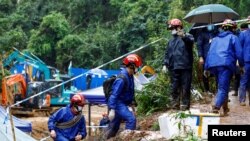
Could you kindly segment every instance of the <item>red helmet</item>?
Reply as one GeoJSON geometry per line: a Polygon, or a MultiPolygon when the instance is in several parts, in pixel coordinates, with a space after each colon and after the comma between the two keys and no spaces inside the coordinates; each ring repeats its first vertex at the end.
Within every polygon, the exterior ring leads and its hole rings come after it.
{"type": "Polygon", "coordinates": [[[142,61],[140,57],[136,54],[131,54],[129,55],[123,59],[123,64],[127,66],[128,65],[133,64],[138,68],[142,65],[142,61]]]}
{"type": "Polygon", "coordinates": [[[225,19],[222,25],[222,27],[232,27],[237,23],[235,23],[230,19],[225,19]]]}
{"type": "Polygon", "coordinates": [[[75,94],[71,99],[71,107],[73,105],[84,106],[85,104],[85,99],[83,95],[79,94],[75,94]]]}
{"type": "Polygon", "coordinates": [[[177,19],[173,19],[167,22],[168,28],[169,30],[170,28],[170,30],[174,28],[181,27],[182,29],[183,26],[181,20],[177,19]]]}

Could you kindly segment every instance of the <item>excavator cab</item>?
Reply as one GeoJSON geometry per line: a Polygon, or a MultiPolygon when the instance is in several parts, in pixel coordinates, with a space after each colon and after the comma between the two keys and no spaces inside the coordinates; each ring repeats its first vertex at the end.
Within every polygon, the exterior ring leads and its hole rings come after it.
{"type": "MultiPolygon", "coordinates": [[[[52,89],[47,92],[49,95],[50,93],[51,98],[62,97],[62,86],[58,86],[58,87],[52,89]]],[[[43,83],[45,83],[44,86],[45,89],[49,89],[63,82],[61,81],[63,80],[59,80],[51,79],[49,80],[47,80],[43,83]]]]}
{"type": "MultiPolygon", "coordinates": [[[[40,82],[34,81],[35,82],[30,82],[28,83],[27,94],[26,93],[27,97],[27,98],[39,93],[40,92],[44,90],[44,82],[40,82]]],[[[41,108],[43,106],[43,102],[45,98],[45,94],[42,94],[40,95],[30,99],[29,100],[25,102],[25,107],[36,108],[41,108]]]]}

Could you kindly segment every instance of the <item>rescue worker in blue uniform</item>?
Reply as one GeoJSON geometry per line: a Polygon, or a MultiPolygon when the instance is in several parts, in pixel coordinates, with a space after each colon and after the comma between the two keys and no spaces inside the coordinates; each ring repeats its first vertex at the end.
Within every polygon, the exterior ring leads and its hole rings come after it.
{"type": "Polygon", "coordinates": [[[238,37],[232,33],[233,25],[233,21],[229,19],[227,19],[223,22],[222,27],[222,31],[212,40],[205,65],[205,70],[207,70],[203,73],[205,73],[207,77],[209,71],[215,75],[218,83],[218,90],[215,98],[215,102],[213,106],[212,107],[212,112],[215,113],[219,113],[220,108],[223,106],[223,114],[226,115],[229,111],[229,109],[227,105],[228,101],[228,94],[230,85],[230,81],[234,72],[235,72],[237,58],[240,65],[241,67],[243,62],[242,53],[242,48],[238,37]]]}
{"type": "MultiPolygon", "coordinates": [[[[199,60],[199,66],[202,70],[202,73],[204,70],[204,65],[206,61],[207,54],[209,50],[212,39],[216,36],[216,32],[213,30],[215,30],[213,25],[208,25],[207,28],[202,29],[202,31],[199,35],[197,39],[198,54],[199,60]]],[[[202,75],[202,79],[204,87],[204,92],[209,95],[211,95],[209,84],[209,78],[202,75]]]]}
{"type": "Polygon", "coordinates": [[[52,115],[49,117],[48,124],[48,128],[50,132],[50,136],[55,140],[53,141],[79,141],[85,138],[87,134],[86,131],[86,122],[84,117],[82,114],[82,109],[85,104],[85,99],[82,95],[78,94],[75,94],[71,99],[71,103],[65,107],[62,108],[57,111],[52,115]]]}
{"type": "Polygon", "coordinates": [[[193,56],[193,52],[192,50],[194,41],[193,36],[187,34],[183,31],[183,27],[182,22],[178,19],[173,19],[167,22],[168,28],[173,36],[167,44],[163,66],[162,71],[165,72],[167,71],[165,70],[169,70],[169,72],[171,80],[171,104],[170,104],[172,109],[189,110],[190,106],[191,88],[192,78],[193,56]]]}
{"type": "Polygon", "coordinates": [[[134,80],[133,75],[137,72],[139,67],[141,67],[142,63],[142,62],[141,58],[137,55],[135,54],[131,54],[129,55],[123,59],[123,64],[124,66],[121,71],[119,75],[121,75],[125,76],[125,82],[123,78],[121,78],[117,77],[112,86],[112,91],[111,95],[108,100],[109,116],[110,123],[105,133],[107,139],[108,139],[115,136],[119,129],[122,120],[125,121],[126,125],[125,124],[125,129],[131,130],[135,130],[136,128],[136,118],[134,112],[129,106],[133,103],[135,99],[134,92],[134,80]]]}
{"type": "MultiPolygon", "coordinates": [[[[241,106],[245,106],[246,104],[245,105],[246,98],[246,94],[247,84],[250,83],[250,28],[250,15],[248,18],[248,29],[246,30],[241,32],[239,36],[240,42],[243,48],[244,64],[244,72],[242,76],[240,81],[239,96],[240,104],[241,106]]],[[[250,101],[249,104],[250,106],[250,101]]]]}

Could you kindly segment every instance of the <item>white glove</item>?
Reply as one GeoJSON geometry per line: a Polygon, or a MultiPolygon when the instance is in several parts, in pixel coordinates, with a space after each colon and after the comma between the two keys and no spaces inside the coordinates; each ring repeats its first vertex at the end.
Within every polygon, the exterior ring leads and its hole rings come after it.
{"type": "Polygon", "coordinates": [[[164,73],[167,73],[168,70],[165,64],[162,69],[163,74],[164,73]]]}
{"type": "Polygon", "coordinates": [[[203,72],[203,74],[207,79],[210,75],[210,72],[206,70],[203,72]]]}
{"type": "Polygon", "coordinates": [[[132,107],[128,106],[127,106],[129,111],[132,112],[134,112],[132,107]]]}
{"type": "Polygon", "coordinates": [[[136,116],[136,112],[134,108],[134,107],[127,106],[129,111],[133,113],[134,116],[136,116]]]}
{"type": "Polygon", "coordinates": [[[82,139],[82,135],[78,135],[75,137],[75,141],[80,141],[82,139]]]}
{"type": "Polygon", "coordinates": [[[111,109],[108,116],[110,121],[112,121],[114,119],[115,115],[115,110],[113,109],[111,109]]]}
{"type": "Polygon", "coordinates": [[[177,35],[181,37],[185,37],[185,33],[183,29],[182,30],[178,30],[177,33],[177,35]]]}
{"type": "Polygon", "coordinates": [[[56,138],[56,134],[55,130],[51,130],[50,135],[52,138],[56,138]]]}

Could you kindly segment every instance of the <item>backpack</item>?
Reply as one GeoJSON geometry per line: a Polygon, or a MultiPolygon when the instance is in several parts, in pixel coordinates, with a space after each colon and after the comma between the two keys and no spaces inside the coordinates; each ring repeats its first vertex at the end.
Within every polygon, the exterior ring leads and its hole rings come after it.
{"type": "Polygon", "coordinates": [[[114,75],[107,79],[103,82],[103,90],[105,95],[106,101],[107,103],[108,101],[108,100],[112,92],[112,86],[114,82],[116,79],[117,78],[122,78],[125,83],[124,88],[128,87],[127,86],[127,82],[126,77],[122,74],[121,74],[117,76],[114,75]]]}

